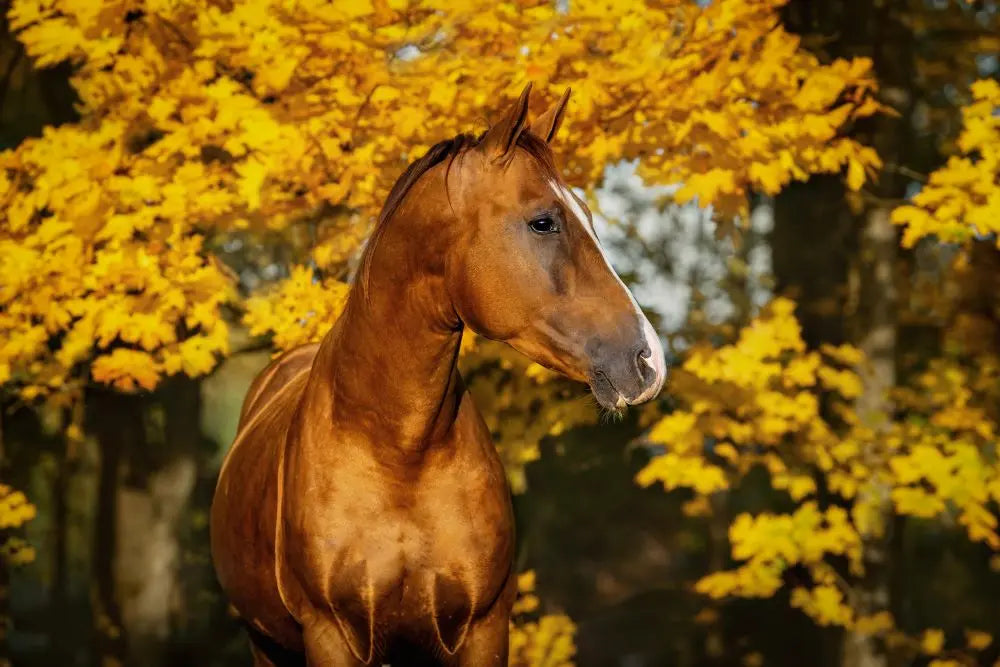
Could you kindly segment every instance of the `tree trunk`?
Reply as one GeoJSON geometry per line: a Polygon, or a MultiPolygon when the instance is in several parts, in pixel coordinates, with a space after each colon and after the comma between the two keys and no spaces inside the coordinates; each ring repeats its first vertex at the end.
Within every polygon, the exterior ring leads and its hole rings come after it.
{"type": "MultiPolygon", "coordinates": [[[[863,0],[854,0],[856,11],[870,28],[873,61],[880,84],[880,96],[899,116],[882,115],[871,121],[870,141],[887,167],[870,189],[875,193],[867,203],[859,235],[859,256],[854,340],[867,359],[860,371],[864,391],[856,404],[859,417],[878,432],[886,426],[892,410],[889,394],[897,379],[896,269],[899,246],[897,230],[890,220],[891,210],[905,194],[905,182],[895,167],[909,163],[909,149],[913,142],[910,120],[913,106],[912,86],[914,81],[913,36],[902,15],[906,8],[898,2],[871,3],[863,0]]],[[[858,613],[869,615],[891,609],[893,513],[887,485],[873,481],[860,490],[856,502],[868,503],[877,508],[873,529],[862,535],[865,576],[855,590],[858,613]]],[[[842,660],[843,667],[884,667],[890,663],[886,648],[872,636],[849,630],[844,637],[842,660]]],[[[866,454],[869,470],[884,468],[884,454],[873,447],[866,454]]]]}
{"type": "Polygon", "coordinates": [[[52,522],[53,526],[52,583],[50,591],[50,603],[53,609],[65,608],[68,598],[68,569],[69,485],[73,470],[73,463],[67,451],[56,458],[56,470],[52,485],[52,522]]]}
{"type": "MultiPolygon", "coordinates": [[[[49,593],[49,604],[51,610],[64,610],[70,608],[69,583],[69,541],[70,521],[69,486],[75,470],[75,461],[68,450],[56,455],[55,463],[56,469],[52,482],[52,524],[51,587],[49,593]]],[[[54,664],[65,664],[71,659],[71,647],[64,642],[54,641],[50,645],[50,658],[54,664]]]]}
{"type": "Polygon", "coordinates": [[[103,667],[114,667],[125,664],[126,646],[116,577],[118,528],[118,492],[123,456],[130,443],[142,436],[143,428],[139,403],[136,397],[116,394],[101,388],[90,393],[87,398],[91,428],[99,443],[100,457],[93,554],[93,586],[92,595],[95,663],[103,667]]]}
{"type": "Polygon", "coordinates": [[[101,657],[130,664],[157,665],[167,662],[169,641],[176,624],[181,588],[179,577],[182,553],[179,539],[188,502],[195,485],[197,468],[194,453],[198,440],[197,384],[178,380],[156,395],[164,400],[162,407],[151,400],[105,392],[95,404],[101,413],[94,417],[101,442],[102,458],[98,522],[98,543],[95,549],[99,633],[101,657]],[[160,420],[143,418],[154,410],[162,412],[162,431],[152,428],[160,420]]]}
{"type": "MultiPolygon", "coordinates": [[[[895,281],[898,248],[897,233],[888,216],[904,193],[905,185],[897,167],[911,163],[914,142],[911,127],[914,78],[914,36],[906,24],[906,13],[912,9],[902,0],[843,0],[820,3],[793,0],[784,15],[791,31],[819,36],[819,49],[831,57],[871,57],[880,86],[881,101],[894,109],[899,116],[882,115],[859,124],[855,137],[876,149],[887,167],[876,182],[865,186],[861,215],[852,215],[844,202],[831,204],[831,218],[846,216],[847,226],[834,225],[835,229],[850,229],[858,250],[847,255],[856,260],[849,273],[848,289],[829,312],[849,325],[844,330],[834,319],[817,317],[805,329],[825,329],[823,338],[844,336],[864,350],[868,362],[859,370],[863,383],[863,393],[856,405],[859,416],[870,426],[880,429],[891,410],[888,393],[896,381],[897,339],[895,281]]],[[[860,614],[870,614],[891,609],[891,510],[887,488],[874,482],[865,487],[858,501],[875,505],[874,529],[862,537],[866,575],[851,593],[860,614]]],[[[841,664],[845,667],[883,667],[888,664],[885,648],[872,637],[846,630],[842,643],[841,664]]],[[[808,232],[800,228],[800,234],[829,234],[822,223],[810,221],[808,232]]],[[[796,243],[805,253],[810,245],[826,248],[824,238],[812,238],[809,243],[796,243]]],[[[811,266],[815,274],[835,268],[842,277],[844,267],[811,266]]],[[[780,280],[779,249],[775,248],[775,268],[780,280]]],[[[880,452],[868,451],[873,470],[880,452]]],[[[776,233],[781,229],[781,219],[778,215],[776,233]]]]}
{"type": "MultiPolygon", "coordinates": [[[[723,572],[729,565],[730,544],[728,535],[732,517],[728,507],[728,492],[719,492],[710,496],[711,513],[708,519],[707,572],[723,572]]],[[[713,665],[723,664],[727,656],[726,639],[723,624],[722,606],[713,600],[704,606],[716,612],[715,617],[707,629],[703,645],[704,664],[713,665]]]]}
{"type": "Polygon", "coordinates": [[[158,394],[162,400],[163,422],[162,442],[130,452],[125,483],[120,490],[119,549],[118,578],[121,589],[122,616],[130,638],[129,655],[137,664],[152,665],[166,663],[168,645],[178,620],[182,597],[182,587],[179,575],[182,557],[181,536],[185,514],[197,477],[195,450],[200,438],[197,383],[183,378],[169,382],[158,394]]]}
{"type": "Polygon", "coordinates": [[[855,250],[855,219],[845,204],[843,185],[837,177],[815,176],[806,183],[792,183],[776,197],[774,208],[774,226],[771,236],[772,258],[776,292],[794,298],[798,305],[796,312],[805,342],[813,349],[823,343],[838,344],[844,342],[848,336],[844,326],[844,315],[847,298],[848,267],[855,250]],[[804,220],[807,211],[810,218],[804,220]]]}
{"type": "MultiPolygon", "coordinates": [[[[897,243],[895,229],[889,219],[890,208],[876,205],[868,211],[861,234],[861,265],[859,269],[859,290],[856,343],[865,354],[866,360],[859,369],[864,391],[857,401],[857,411],[861,420],[878,432],[886,425],[891,409],[888,392],[895,385],[896,373],[895,355],[896,349],[895,299],[894,274],[897,243]]],[[[860,489],[855,502],[875,507],[874,524],[862,533],[865,575],[854,589],[854,606],[859,615],[870,615],[890,609],[891,560],[890,555],[890,529],[892,525],[892,511],[888,486],[872,480],[860,489]]],[[[844,634],[841,664],[845,667],[885,667],[888,663],[884,647],[874,636],[848,629],[844,634]]],[[[871,471],[883,468],[882,454],[871,447],[865,455],[865,463],[871,471]]]]}
{"type": "Polygon", "coordinates": [[[9,586],[10,582],[9,571],[5,560],[0,557],[0,667],[10,667],[11,663],[10,658],[7,639],[10,624],[9,593],[9,586]]]}
{"type": "MultiPolygon", "coordinates": [[[[9,586],[10,580],[8,567],[4,558],[0,557],[0,667],[6,667],[10,665],[7,637],[9,626],[9,586]]],[[[6,465],[4,441],[3,420],[4,411],[0,408],[0,473],[4,470],[6,465]]]]}

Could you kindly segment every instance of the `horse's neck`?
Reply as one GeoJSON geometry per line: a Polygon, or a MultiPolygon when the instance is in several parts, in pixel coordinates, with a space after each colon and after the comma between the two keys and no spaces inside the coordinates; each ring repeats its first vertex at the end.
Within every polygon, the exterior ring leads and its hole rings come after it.
{"type": "Polygon", "coordinates": [[[365,294],[363,285],[355,283],[342,316],[323,342],[313,368],[307,403],[329,410],[329,420],[336,432],[354,432],[384,450],[384,454],[413,455],[444,441],[457,415],[461,394],[461,382],[456,369],[461,333],[440,277],[408,274],[406,267],[418,264],[400,258],[401,246],[413,241],[384,239],[371,268],[371,291],[365,294]]]}

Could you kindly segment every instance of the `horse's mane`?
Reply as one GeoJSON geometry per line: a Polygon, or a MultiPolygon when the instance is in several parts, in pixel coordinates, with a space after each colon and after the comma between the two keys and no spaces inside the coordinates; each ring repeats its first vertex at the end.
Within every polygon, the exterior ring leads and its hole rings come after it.
{"type": "MultiPolygon", "coordinates": [[[[478,146],[487,132],[484,132],[477,137],[464,133],[438,143],[433,146],[422,156],[411,163],[393,185],[380,213],[374,229],[370,236],[362,255],[356,279],[363,287],[366,295],[368,294],[368,282],[372,258],[375,248],[389,221],[397,211],[414,185],[427,171],[440,164],[447,162],[445,177],[446,189],[448,174],[455,159],[468,150],[478,146]]],[[[526,129],[519,134],[516,145],[526,151],[538,164],[544,175],[554,179],[558,178],[553,155],[547,143],[541,138],[526,129]]],[[[509,154],[512,159],[514,151],[510,151],[509,154]]]]}

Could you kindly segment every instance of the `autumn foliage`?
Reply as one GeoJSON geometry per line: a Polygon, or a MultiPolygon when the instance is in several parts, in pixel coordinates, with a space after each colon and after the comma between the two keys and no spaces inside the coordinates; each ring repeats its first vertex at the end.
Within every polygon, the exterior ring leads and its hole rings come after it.
{"type": "Polygon", "coordinates": [[[921,239],[933,235],[942,241],[964,243],[978,236],[995,235],[1000,229],[1000,192],[997,188],[997,180],[1000,175],[1000,116],[996,113],[1000,103],[1000,83],[994,80],[979,80],[971,85],[972,102],[962,110],[963,127],[956,143],[962,154],[951,157],[946,165],[931,174],[928,184],[913,199],[912,204],[898,207],[892,216],[895,223],[906,226],[902,241],[905,246],[912,246],[921,239]]]}
{"type": "MultiPolygon", "coordinates": [[[[868,186],[884,162],[858,129],[895,113],[879,97],[874,63],[866,57],[822,58],[781,24],[787,0],[511,2],[260,0],[204,3],[187,0],[14,0],[8,23],[38,68],[69,61],[80,120],[46,129],[0,155],[0,384],[8,400],[58,411],[67,441],[84,440],[83,406],[95,386],[129,394],[154,391],[170,376],[204,377],[234,350],[233,340],[245,333],[278,351],[321,338],[342,309],[361,248],[393,179],[432,144],[462,131],[479,133],[530,79],[540,109],[570,86],[573,100],[555,148],[564,175],[594,205],[608,166],[629,159],[647,186],[672,186],[670,203],[711,209],[721,239],[748,228],[751,205],[821,173],[839,177],[854,207],[874,206],[868,186]],[[279,280],[251,285],[223,261],[222,248],[234,241],[289,248],[279,280]]],[[[939,666],[975,663],[992,644],[991,634],[971,626],[959,640],[934,627],[903,630],[887,608],[873,611],[857,603],[867,575],[866,555],[895,519],[953,524],[1000,567],[1000,411],[1000,362],[991,343],[999,333],[989,316],[953,305],[979,280],[968,262],[974,243],[1000,234],[1000,85],[990,77],[972,82],[953,155],[906,200],[891,202],[900,248],[946,248],[938,285],[908,288],[904,296],[944,323],[941,350],[898,377],[876,414],[860,413],[868,358],[851,343],[807,345],[793,299],[781,295],[743,321],[680,340],[667,399],[643,412],[643,445],[653,452],[634,480],[682,497],[686,515],[709,519],[721,498],[763,474],[777,507],[728,517],[729,563],[692,584],[706,601],[783,596],[816,623],[870,636],[912,658],[922,654],[939,666]]],[[[503,346],[466,335],[462,363],[468,385],[496,439],[515,493],[526,489],[525,466],[540,457],[540,443],[600,419],[576,388],[503,346]]],[[[575,625],[565,614],[540,609],[533,573],[523,574],[511,645],[513,665],[572,665],[575,625]]],[[[0,483],[0,539],[35,516],[23,494],[0,483]]],[[[15,536],[0,544],[0,557],[12,564],[32,558],[31,548],[15,536]]]]}
{"type": "Polygon", "coordinates": [[[453,3],[260,1],[236,4],[230,9],[185,2],[150,3],[128,13],[122,5],[85,2],[40,3],[27,0],[11,6],[10,24],[40,66],[68,59],[77,66],[72,82],[80,98],[81,123],[55,128],[3,155],[3,305],[0,380],[16,382],[26,398],[63,390],[86,378],[128,391],[153,388],[164,374],[205,374],[227,350],[226,324],[219,309],[237,296],[206,245],[218,234],[243,229],[281,229],[310,218],[324,222],[311,256],[327,277],[322,295],[301,268],[273,296],[279,304],[250,303],[248,322],[255,332],[274,331],[282,348],[319,336],[335,307],[344,290],[332,282],[356,251],[392,180],[405,164],[431,144],[462,130],[483,130],[483,118],[513,94],[525,73],[544,89],[574,88],[574,102],[560,150],[571,183],[593,188],[609,161],[642,156],[642,175],[652,183],[684,183],[676,199],[716,206],[725,218],[744,211],[750,189],[773,193],[793,178],[846,169],[848,182],[856,189],[879,160],[872,151],[836,134],[850,119],[875,112],[869,66],[863,59],[823,66],[774,23],[780,2],[670,3],[656,9],[627,3],[592,3],[564,13],[549,3],[497,4],[490,9],[453,3]],[[315,312],[295,313],[310,288],[308,303],[315,312]]]}

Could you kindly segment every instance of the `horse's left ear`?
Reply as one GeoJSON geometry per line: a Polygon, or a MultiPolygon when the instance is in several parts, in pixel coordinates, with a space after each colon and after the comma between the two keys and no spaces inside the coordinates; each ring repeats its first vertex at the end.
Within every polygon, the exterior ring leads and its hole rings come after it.
{"type": "Polygon", "coordinates": [[[561,125],[571,92],[571,88],[567,88],[557,103],[556,103],[530,123],[530,130],[537,136],[542,139],[547,143],[551,143],[561,125]]]}
{"type": "Polygon", "coordinates": [[[523,90],[518,100],[504,115],[500,121],[496,123],[485,133],[480,144],[484,152],[492,159],[499,159],[507,155],[516,143],[519,136],[526,126],[529,97],[532,85],[528,83],[523,90]]]}

